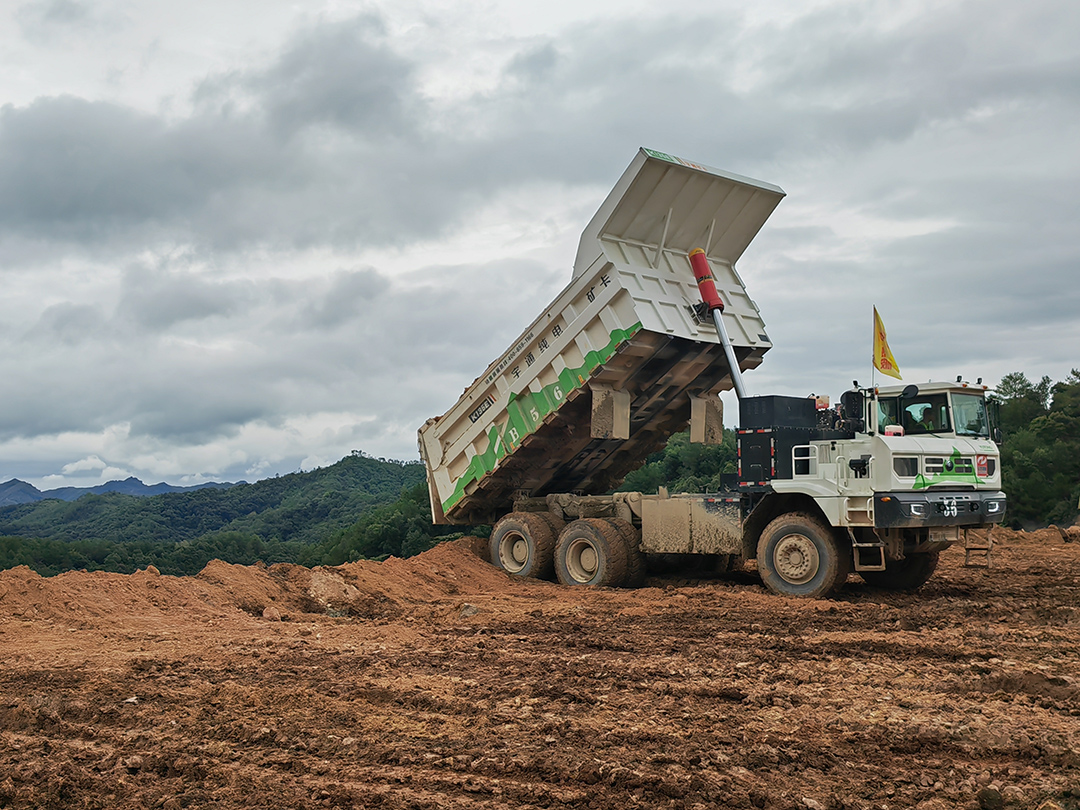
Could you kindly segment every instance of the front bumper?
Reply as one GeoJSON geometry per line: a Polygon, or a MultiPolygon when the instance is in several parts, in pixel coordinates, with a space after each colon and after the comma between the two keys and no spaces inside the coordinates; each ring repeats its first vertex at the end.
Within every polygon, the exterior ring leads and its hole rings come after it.
{"type": "Polygon", "coordinates": [[[955,491],[897,492],[877,493],[874,498],[874,524],[876,528],[922,527],[950,526],[971,527],[1002,523],[1006,510],[1007,500],[1004,492],[998,491],[955,491]]]}

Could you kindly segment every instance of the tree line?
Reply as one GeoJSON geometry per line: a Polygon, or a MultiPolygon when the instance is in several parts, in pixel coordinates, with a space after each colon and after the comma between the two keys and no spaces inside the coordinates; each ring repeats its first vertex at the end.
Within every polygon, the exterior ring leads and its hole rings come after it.
{"type": "Polygon", "coordinates": [[[1055,383],[1047,376],[1034,383],[1021,372],[1006,374],[995,390],[994,397],[1000,405],[1001,426],[1004,436],[1001,452],[1003,487],[1009,499],[1007,521],[1011,526],[1069,525],[1077,518],[1080,495],[1080,370],[1073,368],[1064,381],[1055,383]]]}

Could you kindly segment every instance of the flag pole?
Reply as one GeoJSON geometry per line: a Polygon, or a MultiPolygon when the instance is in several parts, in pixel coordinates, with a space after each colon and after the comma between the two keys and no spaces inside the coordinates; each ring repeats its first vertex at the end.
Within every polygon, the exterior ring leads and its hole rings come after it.
{"type": "MultiPolygon", "coordinates": [[[[876,338],[872,342],[872,361],[871,368],[872,372],[871,381],[871,389],[875,388],[876,376],[876,367],[875,356],[876,338]]],[[[872,335],[876,336],[876,331],[877,327],[876,320],[872,315],[873,322],[872,325],[872,335]]],[[[873,309],[873,312],[876,312],[876,304],[873,309]]]]}

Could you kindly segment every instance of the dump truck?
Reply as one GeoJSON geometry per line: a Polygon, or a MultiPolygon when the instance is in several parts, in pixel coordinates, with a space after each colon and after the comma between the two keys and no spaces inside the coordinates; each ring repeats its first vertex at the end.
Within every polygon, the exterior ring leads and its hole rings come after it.
{"type": "Polygon", "coordinates": [[[888,388],[855,386],[830,410],[817,398],[746,395],[741,373],[757,367],[772,346],[763,319],[734,266],[786,193],[780,187],[648,149],[640,149],[581,235],[570,282],[442,416],[427,420],[418,433],[435,524],[493,524],[489,544],[492,562],[515,577],[555,578],[567,585],[632,586],[643,582],[650,560],[690,556],[722,570],[754,559],[765,586],[779,594],[816,597],[830,593],[856,571],[870,584],[914,590],[932,575],[941,550],[959,542],[989,554],[989,541],[972,542],[969,531],[1001,523],[1006,508],[993,420],[983,386],[959,382],[888,388]],[[738,468],[718,493],[612,492],[675,432],[689,429],[689,441],[716,445],[724,439],[721,392],[734,388],[739,397],[738,468]]]}

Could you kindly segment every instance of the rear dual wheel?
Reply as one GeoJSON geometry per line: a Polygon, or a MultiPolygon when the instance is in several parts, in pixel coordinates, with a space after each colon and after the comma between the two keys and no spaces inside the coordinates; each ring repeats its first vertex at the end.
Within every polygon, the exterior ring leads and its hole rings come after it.
{"type": "Polygon", "coordinates": [[[557,534],[555,515],[546,518],[546,513],[511,513],[499,520],[492,532],[489,542],[492,563],[513,576],[544,579],[551,579],[554,569],[554,556],[557,534]]]}
{"type": "Polygon", "coordinates": [[[640,587],[644,584],[647,573],[647,562],[646,555],[640,551],[641,531],[626,520],[619,518],[606,518],[607,522],[619,533],[627,548],[627,576],[625,585],[630,588],[640,587]]]}
{"type": "Polygon", "coordinates": [[[572,521],[560,532],[555,551],[555,571],[558,581],[565,585],[595,585],[611,587],[619,587],[628,583],[630,547],[619,530],[607,520],[598,518],[586,518],[572,521]]]}

